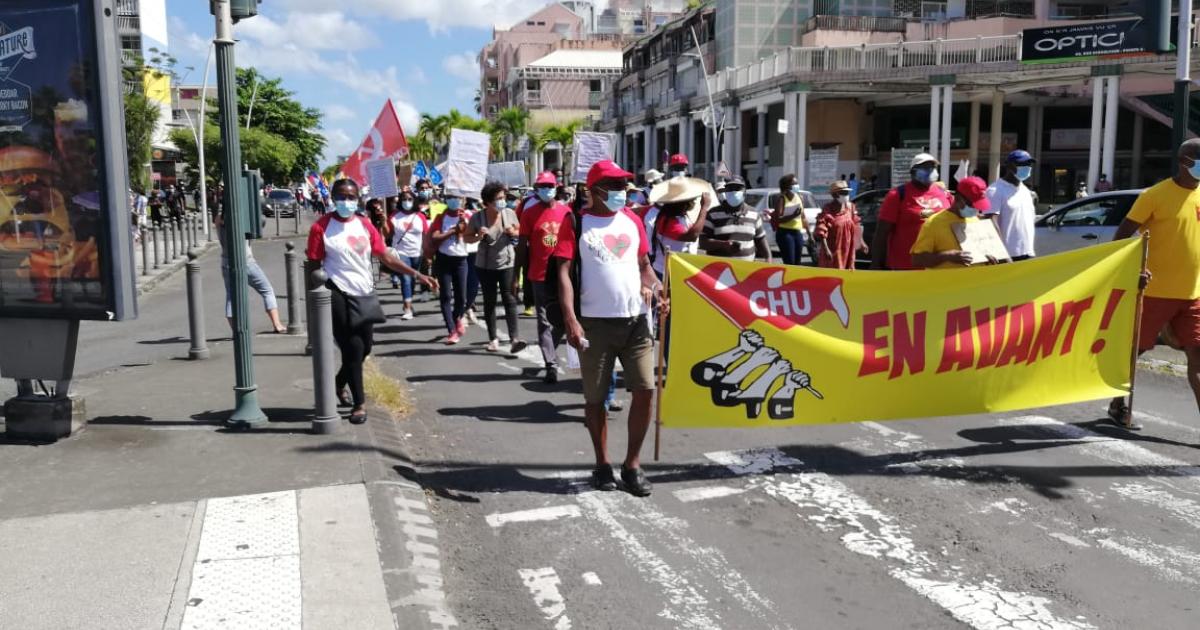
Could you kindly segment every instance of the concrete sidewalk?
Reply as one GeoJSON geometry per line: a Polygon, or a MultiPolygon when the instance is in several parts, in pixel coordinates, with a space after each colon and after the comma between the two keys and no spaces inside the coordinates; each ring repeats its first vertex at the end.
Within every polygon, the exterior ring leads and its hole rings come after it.
{"type": "Polygon", "coordinates": [[[271,422],[260,430],[233,432],[222,425],[234,402],[232,345],[228,340],[210,341],[211,360],[186,362],[187,341],[165,340],[170,358],[114,368],[77,382],[75,392],[86,400],[89,424],[75,436],[52,445],[38,446],[7,442],[0,432],[0,628],[42,629],[233,628],[394,628],[405,617],[402,605],[392,610],[382,566],[403,567],[408,560],[393,553],[386,564],[378,549],[392,549],[394,542],[377,535],[377,522],[388,532],[395,527],[393,499],[402,490],[422,502],[421,492],[404,487],[394,471],[401,441],[396,422],[374,409],[371,424],[357,428],[345,423],[338,435],[320,436],[309,433],[313,397],[310,360],[303,356],[304,338],[262,333],[255,337],[255,365],[260,401],[271,422]]]}

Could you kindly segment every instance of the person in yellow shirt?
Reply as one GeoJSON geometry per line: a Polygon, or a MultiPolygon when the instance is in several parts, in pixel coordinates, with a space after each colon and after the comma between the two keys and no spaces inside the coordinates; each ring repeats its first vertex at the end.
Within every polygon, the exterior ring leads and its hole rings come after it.
{"type": "MultiPolygon", "coordinates": [[[[945,269],[968,267],[974,262],[970,253],[963,251],[953,228],[955,224],[979,222],[979,213],[986,213],[991,209],[986,194],[987,184],[981,178],[972,176],[959,181],[952,204],[948,210],[936,214],[924,223],[911,250],[913,264],[916,268],[945,269]]],[[[993,264],[998,261],[989,257],[987,262],[993,264]]]]}
{"type": "MultiPolygon", "coordinates": [[[[1140,353],[1153,348],[1160,332],[1168,325],[1186,353],[1188,381],[1200,407],[1200,139],[1190,139],[1179,147],[1176,174],[1142,192],[1115,233],[1114,240],[1126,239],[1138,232],[1148,232],[1151,237],[1149,242],[1148,273],[1141,278],[1145,289],[1138,347],[1140,353]]],[[[1112,401],[1108,410],[1110,419],[1124,428],[1140,428],[1134,423],[1124,399],[1118,398],[1112,401]]]]}

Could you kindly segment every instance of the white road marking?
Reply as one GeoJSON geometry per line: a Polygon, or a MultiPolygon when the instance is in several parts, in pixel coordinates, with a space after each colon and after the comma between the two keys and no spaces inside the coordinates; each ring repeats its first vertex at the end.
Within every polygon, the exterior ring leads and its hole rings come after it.
{"type": "Polygon", "coordinates": [[[485,517],[487,523],[494,528],[511,523],[515,523],[539,521],[551,521],[563,518],[580,517],[580,507],[573,505],[561,505],[504,513],[496,513],[490,514],[485,517]]]}
{"type": "MultiPolygon", "coordinates": [[[[930,552],[918,549],[905,527],[897,523],[895,518],[878,510],[847,486],[826,474],[813,472],[793,472],[756,480],[752,483],[770,495],[790,502],[801,509],[800,516],[823,531],[840,534],[839,540],[850,551],[873,558],[886,559],[893,565],[889,574],[943,608],[960,621],[980,630],[998,630],[1016,627],[1059,629],[1094,628],[1089,623],[1058,617],[1049,610],[1051,600],[1037,595],[1003,590],[995,579],[976,581],[949,566],[940,566],[930,552]]],[[[798,469],[804,464],[774,448],[739,452],[728,451],[708,454],[709,458],[725,465],[738,474],[757,474],[779,467],[798,469]]]]}
{"type": "Polygon", "coordinates": [[[573,627],[570,620],[566,614],[566,604],[558,588],[560,580],[553,567],[547,567],[539,569],[520,569],[519,573],[525,585],[533,596],[535,604],[543,614],[546,620],[555,622],[552,627],[556,630],[569,630],[573,627]]]}
{"type": "Polygon", "coordinates": [[[673,492],[674,496],[680,501],[685,503],[716,498],[726,497],[743,493],[746,489],[719,485],[717,486],[708,486],[680,489],[673,492]]]}
{"type": "Polygon", "coordinates": [[[1089,548],[1092,546],[1084,541],[1074,536],[1060,532],[1049,531],[1047,535],[1062,542],[1066,543],[1072,546],[1083,548],[1089,548]]]}
{"type": "Polygon", "coordinates": [[[593,586],[598,586],[602,585],[601,579],[599,577],[595,572],[586,572],[582,574],[582,578],[586,584],[593,586]]]}
{"type": "Polygon", "coordinates": [[[510,364],[504,361],[500,361],[496,363],[500,367],[515,373],[521,373],[522,369],[519,367],[510,364]]]}
{"type": "Polygon", "coordinates": [[[1016,517],[1023,517],[1022,511],[1026,510],[1030,507],[1028,503],[1016,497],[1010,497],[988,504],[978,511],[982,514],[989,514],[995,512],[1003,512],[1016,517]]]}
{"type": "Polygon", "coordinates": [[[187,605],[181,627],[187,630],[220,627],[301,629],[302,593],[297,499],[294,491],[213,499],[207,501],[199,547],[193,567],[187,605]]]}
{"type": "MultiPolygon", "coordinates": [[[[1097,539],[1097,543],[1100,547],[1114,551],[1140,564],[1147,566],[1164,578],[1193,585],[1200,585],[1200,554],[1172,546],[1159,544],[1133,536],[1124,535],[1119,537],[1106,537],[1097,539]]],[[[1103,535],[1112,533],[1108,530],[1100,529],[1088,532],[1103,535]]]]}
{"type": "Polygon", "coordinates": [[[720,625],[706,598],[683,576],[629,531],[614,515],[599,493],[579,494],[577,499],[618,543],[625,558],[639,573],[662,589],[664,596],[664,608],[657,615],[672,622],[674,627],[693,629],[718,629],[720,625]]]}
{"type": "MultiPolygon", "coordinates": [[[[1161,425],[1189,432],[1195,432],[1200,430],[1200,426],[1186,424],[1167,419],[1160,416],[1135,410],[1134,415],[1135,419],[1143,420],[1143,421],[1161,425]]],[[[1102,409],[1107,415],[1107,406],[1102,409]]]]}
{"type": "Polygon", "coordinates": [[[392,603],[392,608],[415,605],[423,608],[432,627],[444,630],[458,626],[458,622],[447,606],[440,560],[440,554],[437,544],[438,537],[422,491],[397,487],[394,503],[398,520],[403,523],[401,530],[405,537],[405,548],[413,555],[408,572],[419,587],[400,600],[392,603]]]}
{"type": "Polygon", "coordinates": [[[1158,507],[1177,517],[1192,527],[1200,528],[1200,502],[1174,496],[1169,492],[1141,483],[1115,484],[1113,488],[1119,495],[1158,507]]]}

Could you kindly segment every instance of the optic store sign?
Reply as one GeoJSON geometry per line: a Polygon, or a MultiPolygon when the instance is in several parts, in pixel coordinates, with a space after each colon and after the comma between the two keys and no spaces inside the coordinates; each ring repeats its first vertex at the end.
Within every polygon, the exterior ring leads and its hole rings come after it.
{"type": "Polygon", "coordinates": [[[1154,25],[1140,18],[1135,19],[1078,24],[1044,28],[1024,29],[1022,40],[1022,63],[1044,63],[1064,61],[1078,61],[1085,58],[1149,54],[1155,53],[1154,25]]]}

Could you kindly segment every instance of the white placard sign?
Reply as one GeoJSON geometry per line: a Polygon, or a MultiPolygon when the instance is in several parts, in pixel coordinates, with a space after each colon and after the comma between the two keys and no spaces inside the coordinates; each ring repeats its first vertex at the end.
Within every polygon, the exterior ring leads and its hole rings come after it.
{"type": "Polygon", "coordinates": [[[972,265],[983,264],[987,263],[989,257],[999,261],[1008,261],[1010,257],[993,221],[988,218],[970,222],[956,223],[951,226],[952,230],[960,244],[961,250],[972,255],[972,265]]]}
{"type": "Polygon", "coordinates": [[[399,195],[396,176],[396,160],[392,158],[382,158],[380,159],[365,161],[364,166],[368,181],[370,198],[384,198],[399,195]]]}
{"type": "Polygon", "coordinates": [[[827,193],[829,187],[838,177],[838,164],[839,150],[837,146],[829,148],[810,148],[809,153],[808,166],[809,174],[807,185],[810,191],[817,194],[827,193]]]}
{"type": "Polygon", "coordinates": [[[572,177],[574,181],[586,181],[587,174],[591,167],[598,162],[613,158],[615,138],[614,134],[594,132],[576,131],[574,138],[574,168],[572,177]]]}
{"type": "Polygon", "coordinates": [[[488,134],[454,128],[451,133],[450,145],[444,174],[445,180],[444,186],[446,194],[477,198],[487,179],[487,169],[491,140],[488,134]]]}
{"type": "Polygon", "coordinates": [[[891,152],[891,181],[890,186],[894,188],[905,182],[909,181],[910,177],[910,164],[912,159],[917,155],[925,151],[921,148],[893,148],[891,152]]]}
{"type": "Polygon", "coordinates": [[[527,178],[524,162],[518,161],[490,163],[487,168],[487,180],[499,182],[509,187],[527,186],[527,178]]]}
{"type": "Polygon", "coordinates": [[[786,119],[781,119],[777,121],[777,131],[779,134],[786,135],[789,130],[789,121],[786,119]]]}

